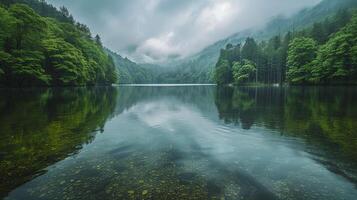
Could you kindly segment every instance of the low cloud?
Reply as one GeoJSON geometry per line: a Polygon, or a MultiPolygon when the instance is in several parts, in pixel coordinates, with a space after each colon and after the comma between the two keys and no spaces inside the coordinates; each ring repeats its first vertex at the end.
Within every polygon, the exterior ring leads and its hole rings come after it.
{"type": "Polygon", "coordinates": [[[151,63],[160,62],[164,62],[172,58],[185,57],[193,54],[199,51],[218,40],[222,39],[239,31],[249,28],[261,26],[274,16],[279,15],[290,15],[305,7],[314,5],[322,0],[205,0],[106,0],[96,1],[80,0],[47,0],[57,6],[65,5],[72,12],[75,18],[89,26],[94,34],[100,34],[106,46],[138,62],[147,62],[151,63]]]}

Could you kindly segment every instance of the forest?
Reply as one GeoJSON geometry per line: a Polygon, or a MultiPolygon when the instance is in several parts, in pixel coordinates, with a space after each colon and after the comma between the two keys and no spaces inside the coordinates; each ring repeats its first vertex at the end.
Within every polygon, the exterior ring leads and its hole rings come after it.
{"type": "Polygon", "coordinates": [[[145,68],[143,64],[138,64],[132,61],[127,58],[124,58],[120,55],[108,49],[105,50],[109,53],[108,54],[113,58],[114,63],[117,68],[119,75],[119,84],[130,84],[137,83],[135,84],[153,83],[155,82],[155,78],[154,71],[153,69],[158,67],[160,66],[150,66],[145,68]]]}
{"type": "Polygon", "coordinates": [[[330,15],[308,27],[298,27],[272,37],[275,33],[263,38],[254,34],[243,41],[246,35],[239,40],[231,40],[221,51],[216,65],[218,49],[225,45],[208,47],[203,53],[185,60],[168,63],[162,66],[153,64],[138,64],[108,49],[103,46],[99,35],[93,35],[87,26],[76,21],[65,7],[56,8],[42,0],[0,0],[0,87],[61,86],[109,85],[113,83],[210,83],[214,82],[220,85],[231,84],[357,84],[356,65],[357,61],[356,32],[356,11],[352,9],[342,9],[334,15],[330,15]]]}
{"type": "Polygon", "coordinates": [[[112,58],[105,52],[99,34],[93,37],[88,27],[85,25],[75,21],[70,13],[65,7],[61,7],[59,10],[43,1],[31,0],[0,0],[0,85],[10,87],[51,86],[74,86],[97,85],[109,85],[117,82],[118,78],[117,71],[112,58]]]}
{"type": "Polygon", "coordinates": [[[357,84],[357,10],[341,10],[333,16],[328,17],[323,21],[314,23],[313,26],[297,31],[291,31],[283,35],[277,35],[266,41],[259,42],[252,37],[248,37],[243,44],[228,44],[225,49],[221,50],[219,59],[216,65],[214,75],[215,82],[219,85],[230,84],[242,85],[243,84],[303,84],[307,85],[326,84],[357,84]]]}

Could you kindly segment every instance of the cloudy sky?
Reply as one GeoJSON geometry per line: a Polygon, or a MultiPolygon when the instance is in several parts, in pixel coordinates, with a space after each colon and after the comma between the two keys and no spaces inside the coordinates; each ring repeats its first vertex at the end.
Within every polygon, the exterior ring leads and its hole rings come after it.
{"type": "Polygon", "coordinates": [[[89,26],[93,34],[99,34],[102,38],[104,44],[111,49],[138,62],[163,62],[171,58],[185,57],[193,54],[201,50],[205,47],[217,41],[244,29],[262,26],[271,18],[278,15],[290,15],[305,7],[314,5],[322,0],[49,0],[47,1],[57,6],[65,5],[77,20],[89,26]]]}

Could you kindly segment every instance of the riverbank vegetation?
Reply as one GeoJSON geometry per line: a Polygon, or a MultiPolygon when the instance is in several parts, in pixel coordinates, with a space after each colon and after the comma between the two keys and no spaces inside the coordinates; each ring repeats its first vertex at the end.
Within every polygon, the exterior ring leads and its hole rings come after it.
{"type": "Polygon", "coordinates": [[[357,14],[356,10],[342,10],[335,15],[315,24],[311,27],[299,31],[286,33],[284,36],[278,35],[267,41],[258,42],[253,38],[248,37],[242,46],[240,43],[236,45],[228,44],[225,49],[221,50],[220,56],[215,69],[215,82],[220,85],[233,83],[238,85],[250,83],[279,84],[287,83],[292,84],[357,84],[357,14]]]}
{"type": "Polygon", "coordinates": [[[112,58],[105,53],[99,36],[92,37],[92,34],[87,26],[76,22],[65,7],[58,10],[44,1],[26,0],[28,1],[8,1],[2,0],[0,3],[0,85],[14,87],[41,86],[73,86],[96,85],[107,85],[117,82],[117,72],[112,58]]]}

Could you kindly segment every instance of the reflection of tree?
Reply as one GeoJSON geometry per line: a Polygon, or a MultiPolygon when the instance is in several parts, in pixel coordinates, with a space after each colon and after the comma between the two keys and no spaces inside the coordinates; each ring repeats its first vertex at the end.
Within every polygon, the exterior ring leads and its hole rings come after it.
{"type": "Polygon", "coordinates": [[[240,119],[242,126],[243,129],[250,129],[253,124],[254,124],[255,116],[255,112],[256,102],[254,98],[250,96],[251,94],[238,91],[239,90],[235,90],[233,96],[233,107],[239,110],[240,114],[240,119]]]}
{"type": "Polygon", "coordinates": [[[291,135],[303,137],[305,138],[311,143],[320,145],[320,147],[330,151],[330,155],[334,155],[339,157],[357,162],[357,104],[354,99],[357,99],[357,93],[356,88],[308,88],[310,89],[293,88],[286,99],[285,111],[284,116],[286,120],[286,132],[291,135]]]}
{"type": "Polygon", "coordinates": [[[248,90],[247,92],[240,90],[235,90],[232,88],[226,87],[228,88],[218,88],[216,95],[216,105],[218,109],[221,120],[222,119],[227,123],[241,124],[243,129],[250,129],[254,123],[255,117],[255,112],[256,102],[254,98],[254,92],[252,95],[248,90]]]}
{"type": "MultiPolygon", "coordinates": [[[[216,98],[216,105],[219,111],[220,118],[224,120],[226,123],[241,124],[242,128],[249,129],[253,124],[277,131],[284,135],[296,137],[305,139],[305,141],[323,152],[325,158],[327,157],[334,161],[327,163],[335,163],[336,167],[340,165],[336,161],[347,161],[344,163],[352,163],[357,167],[357,104],[355,101],[357,98],[357,92],[356,88],[342,88],[296,87],[284,88],[264,87],[258,88],[246,87],[244,88],[221,88],[217,89],[216,98]]],[[[352,166],[348,169],[354,169],[352,166]]]]}
{"type": "Polygon", "coordinates": [[[81,149],[83,144],[91,142],[98,130],[103,129],[105,123],[112,114],[114,110],[117,90],[110,88],[96,88],[92,89],[80,88],[75,89],[54,89],[32,90],[11,90],[1,91],[0,108],[0,148],[2,152],[0,152],[1,159],[0,164],[0,196],[4,195],[13,188],[20,184],[29,180],[42,169],[76,152],[81,149]]]}

